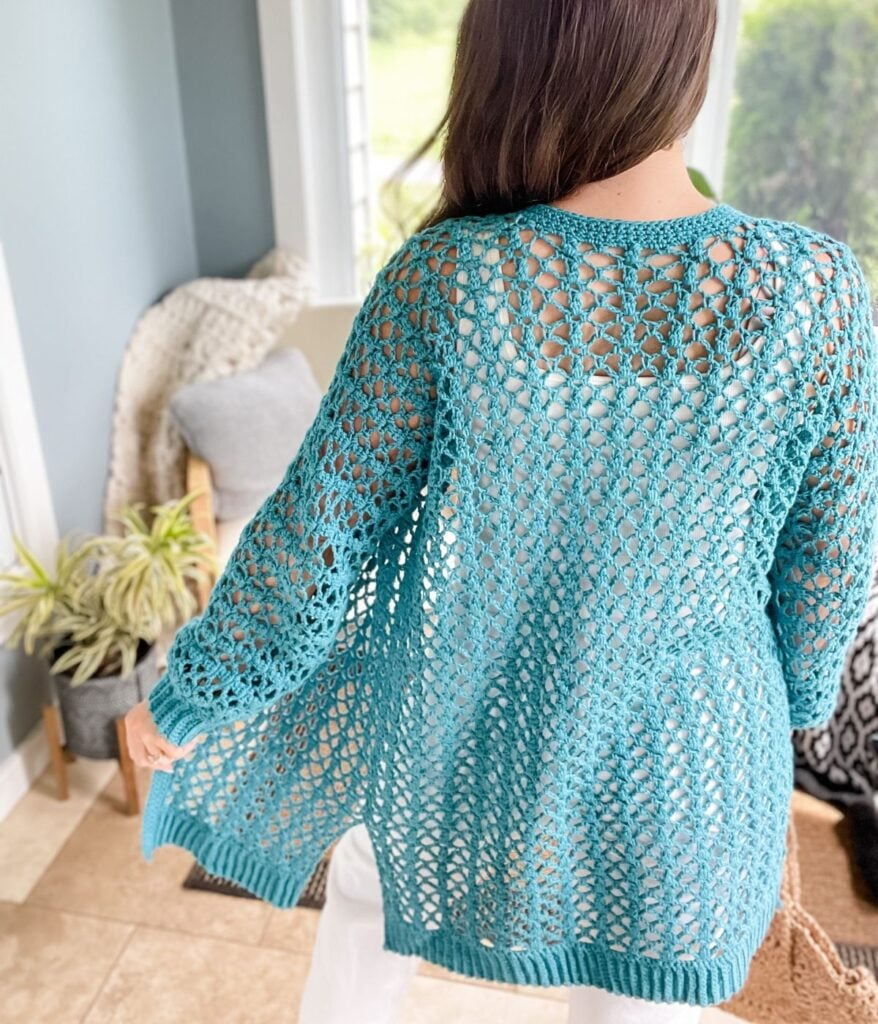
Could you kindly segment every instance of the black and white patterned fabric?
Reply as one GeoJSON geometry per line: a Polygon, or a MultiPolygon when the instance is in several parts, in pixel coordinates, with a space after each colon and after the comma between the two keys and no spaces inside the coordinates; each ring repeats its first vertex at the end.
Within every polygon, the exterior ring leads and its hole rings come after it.
{"type": "Polygon", "coordinates": [[[823,727],[793,731],[796,784],[816,796],[833,803],[844,805],[862,801],[864,797],[878,797],[878,558],[876,558],[870,595],[854,640],[848,649],[837,706],[833,716],[823,727]]]}

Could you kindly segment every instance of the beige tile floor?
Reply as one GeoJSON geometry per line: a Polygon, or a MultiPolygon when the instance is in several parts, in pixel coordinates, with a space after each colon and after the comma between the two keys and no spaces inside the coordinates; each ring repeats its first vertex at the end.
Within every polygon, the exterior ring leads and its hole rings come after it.
{"type": "MultiPolygon", "coordinates": [[[[121,814],[121,780],[111,763],[79,762],[71,766],[71,798],[66,804],[55,801],[51,777],[45,773],[0,826],[0,1024],[294,1024],[299,996],[306,975],[319,912],[303,908],[280,911],[260,902],[180,889],[193,860],[183,851],[165,846],[148,865],[139,855],[139,819],[121,814]]],[[[403,1015],[404,1024],[448,1024],[462,1021],[495,1024],[565,1024],[566,990],[482,983],[422,962],[411,987],[403,1015]]],[[[733,1022],[737,1019],[712,1008],[703,1014],[703,1024],[733,1022]]],[[[141,793],[146,794],[146,774],[141,775],[141,793]]]]}

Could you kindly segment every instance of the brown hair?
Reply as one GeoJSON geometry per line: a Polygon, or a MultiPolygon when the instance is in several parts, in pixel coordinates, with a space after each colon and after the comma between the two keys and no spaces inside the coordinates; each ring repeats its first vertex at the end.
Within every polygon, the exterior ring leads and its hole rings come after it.
{"type": "Polygon", "coordinates": [[[444,116],[432,133],[392,178],[396,181],[429,150],[447,128],[441,151],[443,182],[439,201],[415,229],[419,231],[447,217],[512,211],[536,202],[551,202],[582,185],[618,174],[686,134],[704,100],[716,21],[716,0],[470,0],[459,25],[449,101],[444,116]]]}

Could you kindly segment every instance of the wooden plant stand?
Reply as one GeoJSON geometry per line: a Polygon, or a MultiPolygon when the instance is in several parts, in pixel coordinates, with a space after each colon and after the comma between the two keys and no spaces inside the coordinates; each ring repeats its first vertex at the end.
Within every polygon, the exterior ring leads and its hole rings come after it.
{"type": "MultiPolygon", "coordinates": [[[[210,538],[216,552],[218,537],[214,508],[212,480],[209,465],[194,453],[186,452],[186,487],[188,492],[199,491],[198,495],[192,503],[190,511],[196,528],[210,538]]],[[[58,800],[66,800],[69,794],[66,764],[76,759],[61,741],[60,715],[57,705],[48,703],[42,707],[43,726],[48,743],[53,771],[56,780],[58,800]]],[[[140,809],[135,767],[129,756],[124,718],[115,719],[119,750],[118,760],[123,781],[125,794],[125,810],[128,815],[137,815],[140,809]]],[[[215,579],[209,574],[195,585],[198,611],[204,611],[215,579]]]]}
{"type": "MultiPolygon", "coordinates": [[[[58,800],[68,800],[69,792],[66,764],[75,760],[75,756],[62,744],[59,713],[56,704],[44,704],[42,710],[43,725],[49,748],[51,762],[56,781],[58,800]]],[[[115,720],[119,749],[118,759],[123,781],[125,796],[125,812],[130,815],[139,814],[140,804],[134,763],[129,756],[124,718],[120,717],[115,720]]]]}

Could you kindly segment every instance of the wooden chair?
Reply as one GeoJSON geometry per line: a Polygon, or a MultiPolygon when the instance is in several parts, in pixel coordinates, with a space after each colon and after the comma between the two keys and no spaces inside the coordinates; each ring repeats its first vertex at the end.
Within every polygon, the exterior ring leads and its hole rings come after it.
{"type": "MultiPolygon", "coordinates": [[[[211,538],[215,552],[219,547],[219,533],[214,508],[212,480],[209,465],[200,457],[188,451],[186,465],[186,492],[198,491],[199,495],[194,500],[190,508],[193,521],[196,528],[211,538]]],[[[198,609],[203,610],[206,605],[214,580],[204,578],[197,586],[198,609]]]]}

